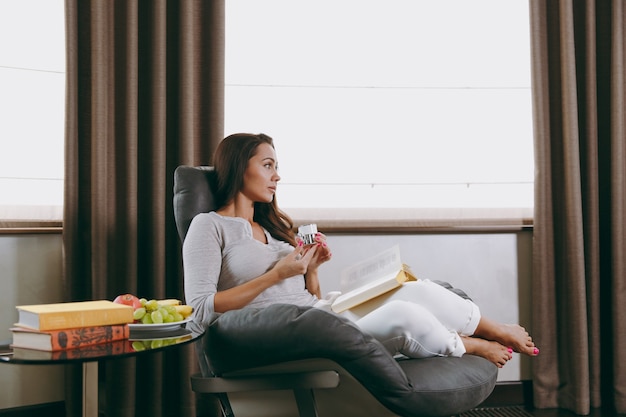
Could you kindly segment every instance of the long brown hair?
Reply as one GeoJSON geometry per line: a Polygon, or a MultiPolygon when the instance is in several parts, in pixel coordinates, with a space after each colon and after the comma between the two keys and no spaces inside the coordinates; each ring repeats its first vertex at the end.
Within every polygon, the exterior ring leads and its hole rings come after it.
{"type": "MultiPolygon", "coordinates": [[[[237,133],[229,136],[222,140],[218,146],[213,157],[213,163],[216,173],[216,199],[217,207],[221,208],[232,201],[236,195],[243,187],[243,178],[248,165],[248,161],[255,155],[260,144],[267,143],[274,148],[273,140],[270,136],[263,134],[237,133]]],[[[293,232],[293,221],[288,215],[278,208],[275,195],[271,203],[254,202],[254,220],[267,230],[274,238],[287,242],[295,246],[296,242],[293,232]]]]}

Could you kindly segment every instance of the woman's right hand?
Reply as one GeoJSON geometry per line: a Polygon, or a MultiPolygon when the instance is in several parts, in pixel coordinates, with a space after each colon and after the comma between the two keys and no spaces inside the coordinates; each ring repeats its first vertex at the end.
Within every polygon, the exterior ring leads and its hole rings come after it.
{"type": "Polygon", "coordinates": [[[280,279],[284,279],[299,275],[303,275],[307,272],[308,266],[317,251],[317,245],[305,247],[302,242],[298,242],[298,246],[289,254],[276,263],[273,269],[277,272],[280,279]]]}

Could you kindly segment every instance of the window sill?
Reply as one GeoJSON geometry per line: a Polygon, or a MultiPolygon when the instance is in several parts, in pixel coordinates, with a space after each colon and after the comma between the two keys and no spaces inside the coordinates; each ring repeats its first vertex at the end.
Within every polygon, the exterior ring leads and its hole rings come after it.
{"type": "MultiPolygon", "coordinates": [[[[388,233],[499,232],[512,232],[533,229],[533,208],[445,208],[441,209],[429,208],[340,208],[330,209],[308,208],[292,208],[284,210],[292,217],[295,226],[311,223],[316,223],[320,231],[327,233],[388,233]]],[[[0,234],[58,233],[62,232],[63,221],[57,220],[0,220],[0,234]]]]}
{"type": "Polygon", "coordinates": [[[0,234],[53,234],[62,232],[62,221],[15,220],[0,220],[0,234]]]}
{"type": "Polygon", "coordinates": [[[468,232],[508,232],[532,229],[533,223],[533,208],[359,208],[313,209],[293,208],[284,210],[293,218],[295,226],[310,223],[316,223],[320,231],[327,233],[393,233],[468,232]]]}
{"type": "Polygon", "coordinates": [[[60,233],[62,230],[62,224],[63,208],[59,205],[14,205],[0,204],[0,234],[7,234],[34,233],[60,233]]]}

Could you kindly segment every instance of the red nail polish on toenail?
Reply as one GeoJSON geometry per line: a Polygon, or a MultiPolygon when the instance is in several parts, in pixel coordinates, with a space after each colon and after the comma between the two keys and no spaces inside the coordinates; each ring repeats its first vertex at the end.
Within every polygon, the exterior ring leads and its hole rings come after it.
{"type": "Polygon", "coordinates": [[[539,353],[539,349],[535,347],[533,351],[534,356],[535,355],[538,355],[539,353]]]}

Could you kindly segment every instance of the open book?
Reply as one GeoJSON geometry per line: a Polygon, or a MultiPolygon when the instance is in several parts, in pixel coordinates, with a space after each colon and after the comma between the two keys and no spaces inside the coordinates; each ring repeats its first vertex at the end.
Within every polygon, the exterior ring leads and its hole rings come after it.
{"type": "Polygon", "coordinates": [[[337,313],[347,310],[398,287],[407,281],[413,281],[417,280],[409,267],[401,262],[399,246],[396,245],[388,250],[350,267],[343,271],[340,284],[342,293],[332,302],[331,309],[337,313]]]}

